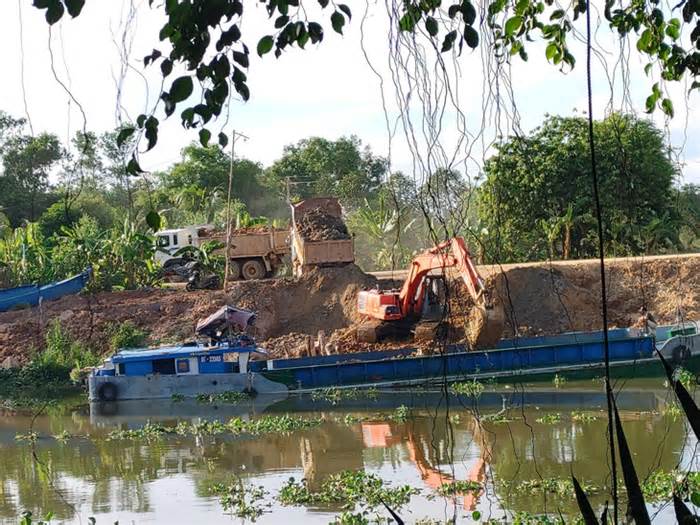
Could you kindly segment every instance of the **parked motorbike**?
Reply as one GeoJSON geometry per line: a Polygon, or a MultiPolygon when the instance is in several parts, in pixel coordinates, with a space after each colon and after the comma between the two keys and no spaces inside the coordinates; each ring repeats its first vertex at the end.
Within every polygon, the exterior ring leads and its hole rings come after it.
{"type": "Polygon", "coordinates": [[[191,272],[186,285],[186,290],[189,291],[200,289],[217,289],[221,287],[221,282],[219,276],[213,273],[205,273],[200,269],[196,269],[191,272]]]}

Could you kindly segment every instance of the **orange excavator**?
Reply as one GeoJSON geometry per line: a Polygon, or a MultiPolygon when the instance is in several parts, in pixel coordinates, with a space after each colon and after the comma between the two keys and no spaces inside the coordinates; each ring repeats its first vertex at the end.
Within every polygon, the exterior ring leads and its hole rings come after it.
{"type": "Polygon", "coordinates": [[[390,337],[401,338],[413,333],[416,340],[433,340],[446,325],[444,321],[448,316],[447,302],[445,298],[446,287],[445,270],[454,268],[465,283],[475,305],[469,316],[467,338],[472,348],[493,346],[500,338],[503,330],[504,318],[502,307],[494,300],[493,295],[476,269],[463,238],[455,237],[423,252],[414,258],[408,270],[408,275],[401,289],[385,290],[376,289],[360,291],[358,295],[358,313],[365,315],[365,322],[358,327],[357,336],[359,341],[373,343],[390,337]],[[432,273],[437,270],[442,270],[438,276],[432,273]]]}

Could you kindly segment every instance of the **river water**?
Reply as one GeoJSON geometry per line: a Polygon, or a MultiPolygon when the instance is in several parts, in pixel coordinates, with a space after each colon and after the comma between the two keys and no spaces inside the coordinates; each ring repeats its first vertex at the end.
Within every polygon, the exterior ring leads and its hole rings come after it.
{"type": "MultiPolygon", "coordinates": [[[[202,404],[195,401],[122,403],[102,406],[93,405],[49,406],[38,416],[29,411],[0,413],[0,523],[16,523],[23,510],[31,510],[36,518],[51,510],[54,522],[85,523],[93,515],[98,523],[237,523],[246,522],[225,512],[211,486],[238,477],[249,486],[262,486],[266,493],[257,523],[331,523],[342,509],[328,505],[306,507],[281,505],[275,496],[290,477],[305,478],[315,491],[328,476],[347,470],[363,470],[376,474],[392,487],[407,483],[420,491],[400,513],[407,524],[423,520],[471,522],[476,510],[482,519],[503,517],[503,511],[575,515],[576,503],[572,495],[521,489],[528,483],[545,478],[568,479],[572,470],[579,479],[598,488],[591,500],[600,510],[606,499],[607,468],[604,401],[601,383],[588,382],[561,386],[487,389],[477,397],[447,396],[440,391],[402,394],[381,392],[351,399],[263,398],[232,404],[202,404]],[[278,431],[257,435],[169,436],[159,439],[106,439],[113,429],[138,428],[149,422],[172,426],[182,421],[249,419],[286,414],[307,418],[322,418],[321,425],[289,433],[278,431]],[[453,480],[471,480],[484,484],[485,490],[454,497],[439,496],[436,488],[453,480]],[[31,427],[38,437],[34,443],[15,439],[17,434],[27,434],[31,427]],[[53,438],[65,432],[65,440],[53,438]]],[[[640,479],[657,470],[699,469],[694,454],[697,442],[689,435],[684,420],[670,407],[673,400],[660,379],[625,383],[617,401],[640,479]]],[[[670,505],[649,506],[656,523],[674,523],[670,505]]]]}

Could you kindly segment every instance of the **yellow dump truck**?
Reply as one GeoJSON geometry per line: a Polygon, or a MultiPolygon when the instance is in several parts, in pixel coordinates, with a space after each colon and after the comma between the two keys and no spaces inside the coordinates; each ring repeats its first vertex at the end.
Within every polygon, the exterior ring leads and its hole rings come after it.
{"type": "MultiPolygon", "coordinates": [[[[282,262],[283,257],[289,254],[289,230],[269,227],[252,227],[233,230],[229,255],[229,273],[230,279],[235,280],[241,278],[248,280],[264,278],[273,275],[282,262]]],[[[208,225],[201,225],[161,231],[156,234],[159,249],[156,255],[165,268],[183,263],[175,252],[186,246],[199,246],[206,241],[219,241],[226,244],[226,232],[215,229],[208,225]]]]}

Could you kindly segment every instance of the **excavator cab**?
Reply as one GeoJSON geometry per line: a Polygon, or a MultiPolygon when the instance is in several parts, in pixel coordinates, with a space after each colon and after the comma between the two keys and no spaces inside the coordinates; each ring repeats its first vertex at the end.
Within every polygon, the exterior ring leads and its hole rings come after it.
{"type": "Polygon", "coordinates": [[[444,275],[430,275],[425,277],[424,284],[424,297],[422,303],[421,319],[426,320],[434,320],[441,319],[447,312],[446,304],[447,296],[447,283],[444,275]]]}

